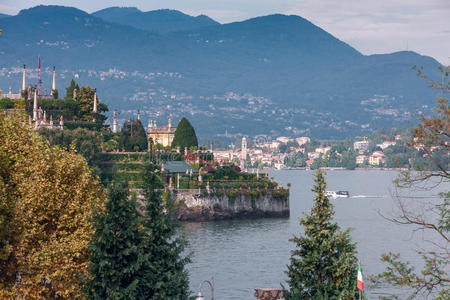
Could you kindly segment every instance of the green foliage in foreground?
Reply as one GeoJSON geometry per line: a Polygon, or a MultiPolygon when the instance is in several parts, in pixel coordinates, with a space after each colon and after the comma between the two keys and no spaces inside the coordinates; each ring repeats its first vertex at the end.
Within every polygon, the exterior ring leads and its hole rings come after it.
{"type": "Polygon", "coordinates": [[[139,289],[149,284],[142,278],[142,270],[145,266],[149,256],[144,252],[141,246],[146,237],[141,223],[141,218],[137,209],[137,202],[133,199],[129,199],[128,186],[119,184],[113,184],[110,189],[109,194],[109,198],[106,204],[106,212],[100,215],[96,218],[94,239],[90,246],[91,253],[89,270],[92,278],[88,283],[88,288],[87,292],[92,299],[143,299],[139,294],[139,289]]]}
{"type": "Polygon", "coordinates": [[[184,267],[190,260],[182,255],[186,243],[185,239],[181,236],[176,225],[171,218],[171,214],[175,207],[169,196],[163,204],[161,189],[164,187],[162,182],[155,172],[156,168],[154,164],[149,164],[143,175],[143,182],[141,186],[145,199],[146,206],[144,227],[149,238],[143,246],[143,250],[149,255],[149,264],[150,268],[144,270],[144,280],[150,284],[140,290],[140,295],[144,299],[188,299],[189,293],[189,283],[188,274],[184,267]],[[162,209],[166,208],[166,212],[162,209]]]}
{"type": "Polygon", "coordinates": [[[317,194],[310,214],[305,214],[299,223],[304,226],[305,234],[299,237],[295,236],[290,240],[295,243],[296,247],[293,251],[287,270],[289,290],[283,286],[283,292],[285,299],[291,300],[300,299],[357,299],[358,291],[356,286],[357,270],[356,244],[351,241],[349,230],[341,231],[336,223],[332,223],[334,215],[333,206],[325,195],[326,185],[323,172],[317,171],[315,177],[315,184],[312,190],[317,194]]]}

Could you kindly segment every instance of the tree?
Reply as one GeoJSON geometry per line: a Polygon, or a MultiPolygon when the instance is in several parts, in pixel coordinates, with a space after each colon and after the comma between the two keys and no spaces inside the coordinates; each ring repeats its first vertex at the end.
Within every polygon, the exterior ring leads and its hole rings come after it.
{"type": "Polygon", "coordinates": [[[53,88],[52,93],[54,99],[58,99],[59,94],[57,89],[54,89],[53,88]]]}
{"type": "Polygon", "coordinates": [[[325,195],[326,187],[323,171],[315,171],[315,184],[312,190],[317,194],[311,212],[300,219],[300,223],[304,228],[304,236],[294,237],[290,240],[296,244],[296,249],[292,251],[287,273],[290,291],[283,286],[283,292],[285,299],[357,299],[358,291],[356,286],[357,270],[356,244],[351,242],[349,230],[341,231],[336,223],[332,222],[334,214],[333,206],[325,195]]]}
{"type": "Polygon", "coordinates": [[[109,190],[109,197],[106,203],[106,211],[96,217],[94,238],[89,248],[91,252],[89,269],[91,277],[88,283],[88,294],[93,299],[144,299],[139,293],[139,289],[144,283],[142,279],[142,269],[146,264],[148,254],[144,253],[144,248],[141,246],[146,237],[135,199],[130,199],[128,188],[126,184],[121,184],[113,183],[109,190]]]}
{"type": "Polygon", "coordinates": [[[149,238],[143,247],[144,252],[149,255],[148,264],[144,265],[142,269],[144,281],[149,284],[145,286],[140,286],[139,296],[143,299],[187,299],[189,295],[189,283],[188,274],[184,267],[189,261],[189,257],[183,257],[184,248],[186,243],[180,232],[178,232],[176,224],[172,222],[171,215],[175,208],[174,204],[169,196],[163,201],[161,191],[163,187],[163,183],[155,172],[157,170],[154,164],[149,164],[144,173],[141,185],[145,201],[145,220],[144,224],[146,232],[149,238]]]}
{"type": "Polygon", "coordinates": [[[147,144],[147,135],[142,124],[139,120],[130,120],[125,122],[123,126],[120,134],[120,138],[119,142],[121,147],[127,151],[143,151],[147,150],[148,145],[147,144]]]}
{"type": "Polygon", "coordinates": [[[0,207],[0,287],[0,298],[40,298],[51,299],[56,297],[56,291],[60,297],[73,299],[82,297],[82,278],[87,274],[88,258],[88,247],[94,230],[91,221],[96,212],[103,208],[103,194],[97,180],[92,177],[90,169],[82,156],[61,149],[57,147],[51,148],[34,130],[30,129],[25,115],[0,114],[0,196],[2,203],[0,207]]]}
{"type": "Polygon", "coordinates": [[[80,120],[89,121],[93,119],[94,119],[93,111],[94,101],[94,96],[96,92],[95,89],[94,89],[89,86],[83,86],[78,90],[77,91],[77,98],[76,100],[78,104],[78,110],[77,114],[80,120]]]}
{"type": "Polygon", "coordinates": [[[438,105],[434,112],[434,116],[422,116],[419,126],[412,130],[413,139],[408,143],[408,147],[420,149],[419,153],[428,158],[422,166],[415,163],[417,170],[401,172],[395,183],[399,189],[430,190],[442,185],[445,190],[440,193],[440,198],[427,199],[422,201],[398,196],[394,198],[399,209],[393,217],[386,218],[397,224],[412,226],[415,231],[423,231],[425,236],[429,236],[426,249],[422,249],[418,252],[424,259],[424,268],[419,272],[408,262],[403,261],[400,254],[388,253],[382,255],[382,261],[388,265],[385,271],[374,279],[380,283],[386,282],[393,285],[407,287],[413,290],[409,298],[420,298],[432,296],[436,299],[448,299],[450,295],[450,281],[448,273],[450,260],[449,244],[450,240],[450,192],[448,188],[450,180],[449,166],[450,140],[450,107],[443,95],[450,92],[448,78],[450,69],[439,68],[442,74],[442,83],[437,83],[432,81],[423,73],[422,69],[418,69],[418,75],[430,81],[430,87],[442,91],[442,97],[437,98],[438,105]]]}
{"type": "Polygon", "coordinates": [[[76,89],[78,93],[79,89],[78,83],[77,85],[74,80],[75,79],[72,79],[70,84],[66,89],[66,99],[73,99],[73,93],[74,89],[76,89]]]}
{"type": "Polygon", "coordinates": [[[186,118],[182,118],[179,123],[175,132],[175,134],[174,138],[172,142],[172,147],[177,147],[178,145],[181,149],[194,147],[198,147],[198,140],[194,129],[190,123],[186,118]]]}
{"type": "Polygon", "coordinates": [[[88,163],[92,166],[94,161],[95,154],[101,151],[99,147],[101,137],[94,132],[83,128],[77,128],[73,130],[53,130],[44,128],[40,128],[38,132],[44,137],[48,140],[51,146],[55,146],[57,145],[66,150],[74,149],[86,159],[88,163]]]}

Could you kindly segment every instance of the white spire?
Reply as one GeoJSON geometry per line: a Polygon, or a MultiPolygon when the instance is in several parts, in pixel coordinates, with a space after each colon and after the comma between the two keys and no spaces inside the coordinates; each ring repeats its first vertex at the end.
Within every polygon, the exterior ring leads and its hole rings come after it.
{"type": "Polygon", "coordinates": [[[137,120],[140,120],[140,110],[138,110],[137,116],[137,120]]]}
{"type": "Polygon", "coordinates": [[[36,121],[37,119],[37,114],[38,110],[37,105],[37,93],[36,89],[34,95],[33,110],[33,120],[36,121]]]}
{"type": "Polygon", "coordinates": [[[168,121],[168,127],[170,131],[171,128],[171,118],[169,118],[168,121]]]}
{"type": "Polygon", "coordinates": [[[22,87],[22,91],[25,91],[26,89],[26,66],[24,63],[23,74],[23,78],[22,87]]]}
{"type": "Polygon", "coordinates": [[[247,143],[245,135],[242,140],[241,155],[241,159],[246,160],[247,156],[247,143]]]}
{"type": "Polygon", "coordinates": [[[97,113],[98,112],[97,107],[97,95],[95,91],[94,97],[93,112],[93,113],[97,113]]]}
{"type": "Polygon", "coordinates": [[[56,76],[55,65],[53,68],[53,77],[52,88],[52,92],[56,90],[56,76]]]}
{"type": "Polygon", "coordinates": [[[112,131],[113,133],[117,133],[117,113],[115,109],[113,116],[113,124],[112,131]]]}

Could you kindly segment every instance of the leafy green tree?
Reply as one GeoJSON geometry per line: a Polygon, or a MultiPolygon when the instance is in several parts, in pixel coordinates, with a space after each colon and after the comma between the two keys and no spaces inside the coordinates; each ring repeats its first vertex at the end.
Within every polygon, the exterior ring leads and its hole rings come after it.
{"type": "Polygon", "coordinates": [[[178,145],[181,149],[194,147],[198,147],[198,140],[194,129],[190,123],[186,118],[182,118],[179,123],[175,132],[175,134],[174,138],[172,142],[172,147],[177,147],[178,145]]]}
{"type": "Polygon", "coordinates": [[[346,151],[342,153],[342,166],[349,170],[354,170],[356,166],[356,154],[352,151],[346,151]]]}
{"type": "Polygon", "coordinates": [[[92,299],[146,299],[139,294],[139,287],[145,284],[142,277],[142,269],[146,264],[148,257],[141,246],[146,237],[135,199],[130,199],[128,188],[125,184],[121,184],[113,183],[109,190],[109,197],[106,203],[106,211],[96,217],[95,224],[95,233],[90,248],[91,253],[89,270],[91,277],[87,284],[88,288],[87,292],[92,299]]]}
{"type": "Polygon", "coordinates": [[[94,89],[89,86],[83,86],[78,90],[77,91],[77,98],[76,100],[78,104],[78,116],[81,120],[88,121],[94,119],[93,110],[95,89],[94,89]]]}
{"type": "Polygon", "coordinates": [[[300,223],[304,228],[304,236],[294,237],[290,240],[295,243],[296,247],[293,251],[287,271],[289,291],[283,285],[283,292],[285,299],[357,299],[358,291],[356,286],[357,270],[356,245],[351,240],[349,233],[350,229],[341,231],[336,223],[332,222],[334,214],[333,206],[326,196],[326,185],[323,172],[315,171],[315,184],[312,190],[317,194],[310,214],[305,214],[300,223]]]}
{"type": "Polygon", "coordinates": [[[90,165],[92,166],[96,153],[100,152],[99,144],[101,143],[101,139],[100,135],[92,131],[85,129],[81,128],[77,128],[73,130],[52,130],[44,128],[39,129],[39,133],[49,141],[50,145],[54,146],[58,145],[65,149],[75,149],[79,154],[83,155],[90,165]]]}
{"type": "Polygon", "coordinates": [[[147,242],[143,247],[144,252],[149,255],[148,262],[142,269],[144,281],[149,284],[146,286],[140,286],[139,294],[142,299],[187,299],[189,295],[189,283],[188,274],[185,267],[189,261],[189,257],[184,257],[183,254],[186,242],[179,231],[177,225],[172,221],[171,216],[175,208],[173,201],[170,197],[166,197],[164,202],[161,191],[163,187],[163,183],[155,172],[156,168],[154,164],[149,164],[144,173],[141,185],[145,201],[145,220],[144,224],[147,235],[150,237],[147,242]]]}
{"type": "Polygon", "coordinates": [[[148,145],[147,144],[147,135],[142,124],[139,120],[130,120],[125,122],[121,130],[119,143],[121,147],[127,151],[143,151],[147,150],[148,145]]]}
{"type": "MultiPolygon", "coordinates": [[[[448,272],[450,261],[449,245],[450,241],[450,192],[448,188],[450,181],[449,165],[450,141],[450,107],[447,99],[438,96],[435,114],[431,117],[423,116],[419,125],[412,132],[413,139],[407,145],[412,148],[419,148],[421,156],[429,158],[418,165],[415,161],[416,171],[403,171],[395,182],[399,189],[429,190],[441,185],[444,189],[440,194],[440,198],[427,199],[423,201],[406,197],[394,197],[398,208],[396,216],[388,219],[397,224],[411,226],[416,231],[423,231],[426,236],[430,237],[429,241],[419,253],[424,261],[424,267],[418,272],[409,262],[402,260],[400,254],[390,252],[382,255],[382,261],[387,264],[386,271],[375,277],[376,283],[386,283],[411,289],[411,294],[409,298],[419,298],[450,299],[450,281],[448,272]],[[434,234],[438,238],[431,238],[434,234]]],[[[419,68],[418,75],[428,80],[431,87],[442,91],[442,95],[450,93],[450,86],[448,80],[450,69],[439,68],[443,76],[442,81],[438,83],[431,81],[419,68]]]]}
{"type": "Polygon", "coordinates": [[[64,151],[57,147],[51,147],[33,130],[28,126],[25,115],[0,114],[0,189],[0,299],[24,298],[29,299],[56,299],[55,291],[61,297],[67,299],[78,299],[83,297],[81,279],[87,275],[88,259],[88,248],[93,232],[92,219],[96,212],[103,208],[103,193],[97,181],[93,176],[83,157],[71,151],[64,151]]]}

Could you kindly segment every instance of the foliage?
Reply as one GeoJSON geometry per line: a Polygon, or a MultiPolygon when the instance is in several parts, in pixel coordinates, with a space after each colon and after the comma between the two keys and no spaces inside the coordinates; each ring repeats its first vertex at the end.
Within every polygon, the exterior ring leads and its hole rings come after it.
{"type": "Polygon", "coordinates": [[[120,135],[120,139],[119,141],[120,147],[126,151],[143,151],[147,150],[148,145],[147,144],[147,136],[143,126],[140,120],[130,120],[125,122],[122,128],[120,135]]]}
{"type": "Polygon", "coordinates": [[[74,149],[86,159],[91,166],[92,164],[96,153],[100,152],[99,145],[101,137],[94,132],[90,131],[86,129],[79,128],[72,130],[53,130],[42,128],[39,131],[40,134],[48,140],[51,146],[57,145],[64,149],[74,149]]]}
{"type": "Polygon", "coordinates": [[[296,244],[296,249],[292,253],[287,273],[290,291],[283,286],[283,292],[285,299],[356,299],[358,294],[356,284],[357,269],[356,248],[349,235],[349,229],[341,231],[336,223],[331,223],[334,215],[333,206],[325,195],[326,186],[324,175],[320,170],[315,173],[315,184],[312,189],[317,195],[309,215],[305,214],[300,223],[304,228],[304,236],[294,237],[290,240],[296,244]]]}
{"type": "Polygon", "coordinates": [[[285,160],[284,162],[287,167],[305,167],[306,165],[307,156],[303,153],[300,151],[299,151],[290,156],[286,156],[285,160]]]}
{"type": "Polygon", "coordinates": [[[179,146],[181,149],[194,147],[198,147],[198,142],[196,134],[194,129],[190,123],[186,118],[182,118],[179,123],[175,132],[174,138],[172,142],[172,146],[173,148],[179,146]]]}
{"type": "Polygon", "coordinates": [[[141,246],[146,237],[142,224],[141,217],[138,212],[135,199],[130,199],[128,188],[126,184],[119,184],[115,183],[111,185],[109,192],[109,198],[106,204],[106,211],[96,217],[95,227],[96,231],[92,242],[89,248],[91,252],[89,269],[91,278],[88,282],[88,294],[93,299],[140,299],[139,289],[145,287],[146,282],[142,280],[142,269],[145,265],[148,256],[143,250],[141,246]]]}
{"type": "Polygon", "coordinates": [[[80,90],[79,85],[75,83],[74,79],[72,79],[70,84],[66,89],[66,95],[65,99],[73,99],[73,92],[75,88],[78,92],[80,90]]]}
{"type": "Polygon", "coordinates": [[[95,212],[102,209],[102,201],[103,195],[96,179],[93,178],[84,158],[71,151],[64,151],[57,147],[52,148],[35,132],[29,128],[24,116],[13,114],[8,115],[0,114],[0,195],[2,203],[0,207],[0,238],[0,299],[13,295],[22,298],[55,298],[55,293],[64,298],[78,298],[82,296],[81,278],[86,275],[88,263],[88,247],[94,230],[91,221],[95,212]]]}
{"type": "MultiPolygon", "coordinates": [[[[423,231],[430,240],[426,248],[418,252],[424,260],[424,267],[419,273],[407,262],[402,261],[400,254],[387,253],[382,256],[381,260],[387,264],[386,270],[375,278],[379,283],[386,282],[393,285],[408,287],[412,290],[411,298],[435,297],[435,299],[448,299],[450,295],[450,281],[448,273],[450,258],[449,248],[450,214],[450,192],[447,187],[450,181],[449,166],[450,140],[450,107],[447,99],[440,96],[437,100],[438,105],[435,111],[435,115],[431,117],[422,116],[420,125],[412,130],[413,139],[407,145],[412,148],[419,148],[421,153],[427,157],[428,164],[414,172],[408,171],[403,172],[395,182],[398,188],[405,188],[417,190],[430,190],[440,185],[444,186],[445,190],[441,194],[439,200],[427,199],[423,201],[400,197],[395,197],[398,208],[397,216],[388,219],[397,224],[413,226],[414,231],[423,231]],[[434,234],[438,238],[431,238],[434,234]]],[[[450,93],[450,87],[448,81],[449,69],[440,68],[443,78],[442,83],[436,83],[430,80],[430,87],[441,90],[445,94],[450,93]]],[[[422,70],[418,68],[418,75],[429,80],[422,70]]]]}
{"type": "Polygon", "coordinates": [[[58,99],[59,93],[57,89],[53,89],[55,90],[52,90],[53,99],[58,99]]]}
{"type": "Polygon", "coordinates": [[[143,271],[143,279],[150,284],[140,290],[140,296],[144,299],[187,299],[189,294],[189,285],[188,274],[184,266],[189,262],[189,258],[183,257],[183,253],[186,242],[171,219],[171,215],[175,208],[173,200],[167,199],[164,206],[161,193],[164,184],[155,173],[156,168],[154,164],[149,164],[143,175],[142,185],[141,185],[145,199],[145,220],[144,224],[147,235],[150,237],[148,241],[143,247],[144,252],[149,255],[149,264],[143,271]]]}

